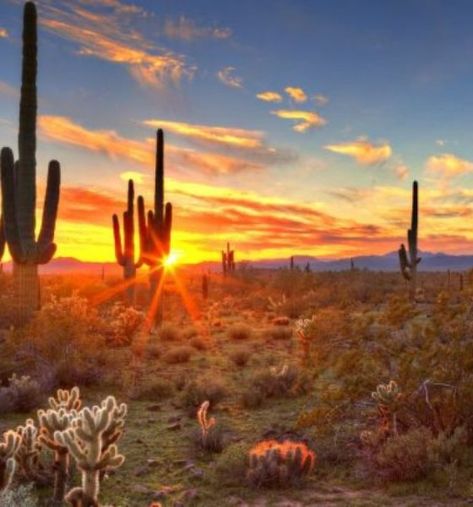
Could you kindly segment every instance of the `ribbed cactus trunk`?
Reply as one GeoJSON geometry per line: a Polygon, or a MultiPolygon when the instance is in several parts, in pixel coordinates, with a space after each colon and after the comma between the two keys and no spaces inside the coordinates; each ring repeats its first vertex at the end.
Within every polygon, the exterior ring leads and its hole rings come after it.
{"type": "Polygon", "coordinates": [[[36,186],[36,132],[37,98],[36,84],[37,70],[37,19],[36,8],[33,2],[26,2],[24,10],[22,77],[20,104],[18,143],[19,147],[19,159],[15,164],[13,153],[9,148],[3,148],[1,154],[2,205],[3,219],[3,230],[14,264],[15,297],[17,306],[17,324],[25,324],[40,306],[40,294],[37,264],[45,264],[50,261],[57,248],[53,241],[59,200],[60,178],[60,167],[58,161],[51,161],[48,170],[48,176],[41,228],[38,239],[35,238],[36,186]]]}
{"type": "Polygon", "coordinates": [[[416,180],[413,183],[412,201],[411,222],[411,226],[407,233],[408,245],[408,253],[403,243],[399,250],[399,256],[401,272],[405,279],[409,281],[409,298],[411,302],[415,302],[417,286],[417,265],[421,262],[421,258],[418,257],[418,184],[416,180]]]}
{"type": "Polygon", "coordinates": [[[135,262],[135,250],[134,237],[135,233],[134,218],[134,187],[133,180],[128,181],[127,209],[123,214],[123,227],[124,243],[122,248],[119,220],[117,214],[113,215],[113,227],[116,259],[118,264],[123,267],[123,275],[126,283],[125,294],[125,302],[130,306],[135,304],[135,285],[136,271],[142,264],[141,255],[137,262],[135,262]]]}
{"type": "Polygon", "coordinates": [[[142,256],[143,262],[147,264],[150,268],[149,280],[150,286],[150,305],[154,311],[153,320],[154,326],[160,326],[163,320],[163,299],[162,295],[164,283],[164,263],[170,251],[172,223],[172,205],[168,203],[164,204],[164,135],[160,128],[157,133],[155,177],[154,210],[149,210],[146,216],[143,196],[138,197],[138,209],[142,256]]]}

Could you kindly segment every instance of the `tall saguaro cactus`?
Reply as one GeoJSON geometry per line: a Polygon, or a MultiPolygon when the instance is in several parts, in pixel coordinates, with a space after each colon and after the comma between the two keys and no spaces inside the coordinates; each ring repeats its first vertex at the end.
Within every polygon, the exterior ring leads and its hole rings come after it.
{"type": "Polygon", "coordinates": [[[126,289],[126,300],[129,305],[134,304],[135,296],[135,288],[133,280],[136,276],[136,271],[142,264],[141,251],[136,262],[135,260],[135,247],[134,238],[135,234],[134,215],[134,181],[130,179],[128,183],[127,209],[123,214],[123,248],[121,238],[119,218],[116,214],[112,216],[115,247],[115,253],[117,262],[123,269],[124,279],[130,283],[126,289]]]}
{"type": "Polygon", "coordinates": [[[230,274],[235,271],[235,251],[230,249],[230,244],[228,241],[227,243],[226,253],[223,249],[222,252],[222,270],[225,277],[226,274],[230,274]]]}
{"type": "Polygon", "coordinates": [[[18,142],[19,146],[19,159],[15,164],[12,149],[2,148],[1,157],[2,204],[5,237],[14,263],[14,279],[19,323],[25,323],[40,306],[40,294],[38,272],[38,265],[48,263],[52,258],[56,250],[56,245],[53,241],[60,193],[60,164],[54,160],[49,163],[46,192],[41,228],[37,240],[35,236],[36,186],[36,134],[37,100],[36,82],[37,72],[37,16],[35,4],[27,1],[24,10],[22,77],[18,142]]]}
{"type": "Polygon", "coordinates": [[[138,196],[138,212],[142,261],[150,267],[150,303],[156,305],[155,312],[155,323],[159,325],[163,318],[163,310],[161,293],[164,280],[164,263],[170,251],[172,223],[172,203],[164,203],[164,137],[162,129],[158,129],[157,134],[155,177],[154,210],[149,210],[146,216],[144,200],[142,196],[138,196]]]}
{"type": "Polygon", "coordinates": [[[415,302],[417,279],[417,265],[421,262],[421,258],[418,257],[418,184],[416,180],[413,183],[411,220],[411,226],[407,233],[408,245],[408,251],[403,243],[398,251],[399,255],[400,265],[401,272],[405,279],[410,282],[409,295],[410,301],[415,302]]]}

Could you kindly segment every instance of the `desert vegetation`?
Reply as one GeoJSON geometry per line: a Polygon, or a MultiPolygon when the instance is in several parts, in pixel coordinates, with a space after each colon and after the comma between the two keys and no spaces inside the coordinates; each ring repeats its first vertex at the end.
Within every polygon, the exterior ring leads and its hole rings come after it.
{"type": "Polygon", "coordinates": [[[473,273],[422,273],[418,245],[419,187],[413,183],[411,227],[399,252],[400,274],[358,270],[353,261],[345,272],[314,272],[296,267],[292,256],[284,269],[264,270],[237,263],[229,242],[221,253],[221,270],[210,274],[198,268],[169,266],[173,206],[164,199],[164,132],[157,130],[153,208],[146,213],[143,196],[138,197],[135,221],[135,181],[128,181],[127,206],[121,223],[117,214],[112,219],[117,263],[123,268],[123,278],[102,276],[38,276],[38,265],[48,263],[55,254],[54,231],[60,193],[60,170],[58,162],[50,162],[41,230],[36,240],[34,222],[36,207],[36,105],[37,25],[35,4],[27,2],[24,15],[22,92],[20,102],[19,161],[7,147],[1,156],[2,216],[0,223],[0,254],[8,246],[13,262],[12,273],[0,271],[0,506],[93,506],[350,505],[466,505],[473,495],[473,362],[472,321],[473,273]]]}

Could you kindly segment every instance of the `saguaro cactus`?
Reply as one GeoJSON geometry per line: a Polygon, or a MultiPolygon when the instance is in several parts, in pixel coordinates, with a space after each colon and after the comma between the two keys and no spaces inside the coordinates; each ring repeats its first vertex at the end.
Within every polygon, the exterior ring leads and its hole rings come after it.
{"type": "Polygon", "coordinates": [[[151,305],[156,304],[155,319],[156,324],[161,324],[163,317],[162,299],[161,295],[164,271],[164,262],[170,251],[172,223],[172,204],[167,202],[164,206],[164,137],[162,129],[158,129],[157,134],[155,177],[154,211],[149,210],[146,217],[144,200],[142,196],[138,196],[138,212],[142,262],[150,267],[150,295],[151,305]]]}
{"type": "Polygon", "coordinates": [[[230,244],[231,243],[227,242],[227,247],[226,252],[222,250],[222,269],[224,276],[227,274],[233,273],[235,270],[235,251],[230,249],[230,244]]]}
{"type": "Polygon", "coordinates": [[[49,263],[56,250],[56,245],[53,241],[60,193],[60,167],[58,162],[54,160],[49,163],[46,192],[41,229],[37,241],[35,235],[36,189],[36,134],[37,100],[36,82],[37,70],[37,17],[36,8],[33,2],[26,2],[24,10],[22,78],[18,143],[19,147],[19,160],[15,164],[12,149],[3,148],[1,154],[2,205],[4,225],[4,232],[14,264],[15,291],[19,323],[24,323],[40,305],[40,291],[37,265],[49,263]]]}
{"type": "Polygon", "coordinates": [[[123,234],[124,240],[122,248],[119,219],[115,213],[112,218],[113,222],[113,227],[116,259],[118,264],[123,267],[124,279],[130,283],[126,289],[126,301],[128,305],[134,304],[135,297],[135,287],[133,280],[136,276],[136,270],[142,265],[141,254],[135,262],[135,251],[134,236],[135,232],[134,221],[134,185],[133,180],[129,179],[128,186],[127,209],[123,214],[123,234]]]}
{"type": "Polygon", "coordinates": [[[408,253],[403,243],[398,251],[399,255],[400,265],[401,272],[405,279],[410,282],[409,297],[412,302],[415,301],[417,278],[417,265],[421,262],[421,258],[418,257],[418,203],[418,184],[416,180],[413,183],[412,205],[411,220],[411,226],[407,233],[408,245],[408,253]]]}

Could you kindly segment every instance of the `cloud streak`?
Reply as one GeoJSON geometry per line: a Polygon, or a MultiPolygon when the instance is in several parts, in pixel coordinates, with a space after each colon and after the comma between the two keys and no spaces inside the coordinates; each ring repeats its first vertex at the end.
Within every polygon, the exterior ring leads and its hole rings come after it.
{"type": "Polygon", "coordinates": [[[279,103],[282,101],[282,97],[280,93],[272,91],[265,91],[257,94],[256,97],[262,101],[267,102],[275,103],[279,103]]]}
{"type": "Polygon", "coordinates": [[[234,75],[235,68],[231,66],[227,66],[217,72],[217,76],[220,81],[225,85],[232,88],[243,88],[243,78],[238,76],[234,75]]]}
{"type": "Polygon", "coordinates": [[[377,145],[373,144],[366,140],[360,140],[337,144],[326,145],[324,149],[354,158],[359,165],[375,165],[384,162],[390,158],[392,154],[392,147],[387,143],[382,143],[377,145]]]}
{"type": "Polygon", "coordinates": [[[306,94],[302,88],[298,87],[295,87],[289,86],[285,88],[285,91],[294,102],[299,103],[305,103],[308,99],[307,95],[306,94]]]}
{"type": "Polygon", "coordinates": [[[311,129],[321,127],[327,124],[327,120],[315,112],[300,110],[293,110],[279,109],[281,110],[272,111],[271,113],[279,118],[293,120],[295,121],[295,125],[293,126],[293,130],[300,133],[304,133],[311,129]]]}
{"type": "Polygon", "coordinates": [[[221,40],[230,38],[232,34],[232,29],[225,27],[206,27],[197,25],[193,20],[184,16],[180,16],[177,20],[167,19],[164,26],[164,33],[168,38],[182,40],[188,42],[198,39],[211,38],[221,40]]]}
{"type": "Polygon", "coordinates": [[[468,173],[473,171],[473,162],[461,158],[451,153],[446,153],[429,157],[426,163],[426,168],[428,172],[432,173],[448,179],[468,173]]]}

